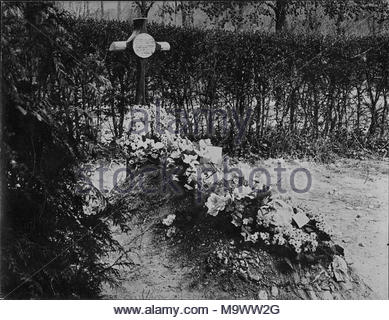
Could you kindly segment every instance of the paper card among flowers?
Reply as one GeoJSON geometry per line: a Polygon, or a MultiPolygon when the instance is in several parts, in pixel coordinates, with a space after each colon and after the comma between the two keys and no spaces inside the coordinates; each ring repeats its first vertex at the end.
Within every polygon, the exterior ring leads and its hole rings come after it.
{"type": "Polygon", "coordinates": [[[309,222],[311,220],[301,211],[294,215],[293,214],[293,219],[299,228],[301,228],[309,222]]]}

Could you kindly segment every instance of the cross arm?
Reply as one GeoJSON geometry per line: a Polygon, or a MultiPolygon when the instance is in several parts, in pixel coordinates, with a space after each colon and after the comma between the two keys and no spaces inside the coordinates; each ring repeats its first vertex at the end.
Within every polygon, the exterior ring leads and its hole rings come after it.
{"type": "MultiPolygon", "coordinates": [[[[130,42],[140,33],[136,31],[134,31],[129,38],[125,41],[118,41],[112,42],[109,48],[109,51],[124,51],[127,47],[130,42]]],[[[169,43],[167,42],[155,42],[156,44],[156,51],[169,51],[170,49],[171,48],[169,43]]]]}
{"type": "Polygon", "coordinates": [[[167,42],[156,42],[156,51],[170,51],[171,48],[169,43],[167,42]]]}
{"type": "Polygon", "coordinates": [[[109,48],[109,51],[122,51],[126,49],[128,44],[140,33],[139,30],[134,30],[129,38],[125,41],[116,41],[112,42],[109,48]]]}

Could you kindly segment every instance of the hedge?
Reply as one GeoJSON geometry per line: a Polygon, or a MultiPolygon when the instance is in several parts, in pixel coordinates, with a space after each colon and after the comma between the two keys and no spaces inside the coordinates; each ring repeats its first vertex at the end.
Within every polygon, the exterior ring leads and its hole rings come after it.
{"type": "MultiPolygon", "coordinates": [[[[147,74],[148,102],[155,103],[158,99],[166,108],[188,114],[198,107],[202,110],[187,128],[186,133],[193,136],[194,121],[204,123],[208,111],[218,109],[226,110],[230,120],[226,132],[213,135],[214,142],[226,146],[227,150],[238,153],[242,148],[242,143],[234,143],[237,132],[232,119],[234,113],[243,116],[251,112],[250,124],[243,145],[252,147],[254,151],[274,156],[283,151],[314,155],[318,150],[309,150],[306,145],[319,139],[322,147],[330,140],[334,145],[333,151],[347,154],[349,149],[367,148],[383,152],[387,151],[388,118],[388,103],[389,39],[388,35],[347,38],[332,38],[316,35],[267,34],[263,33],[235,33],[217,30],[203,30],[150,24],[147,31],[158,41],[169,41],[172,51],[156,53],[149,60],[147,74]]],[[[77,38],[77,47],[73,50],[81,54],[95,53],[104,60],[113,89],[126,106],[134,103],[136,57],[130,52],[107,53],[111,41],[126,39],[131,34],[132,26],[128,22],[87,20],[69,17],[66,22],[69,29],[77,38]]],[[[202,136],[209,136],[205,130],[197,133],[202,136]]]]}

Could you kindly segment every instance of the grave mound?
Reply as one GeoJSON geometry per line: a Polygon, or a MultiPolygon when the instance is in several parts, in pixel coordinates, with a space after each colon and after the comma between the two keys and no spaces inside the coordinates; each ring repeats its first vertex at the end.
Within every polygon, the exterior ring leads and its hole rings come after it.
{"type": "MultiPolygon", "coordinates": [[[[317,240],[316,251],[296,252],[295,247],[289,244],[265,243],[266,240],[272,241],[274,221],[263,227],[262,232],[268,231],[269,238],[251,242],[242,232],[241,225],[233,222],[234,216],[222,210],[215,216],[210,215],[204,199],[201,203],[195,201],[194,195],[190,191],[181,194],[168,190],[152,192],[143,192],[152,189],[161,182],[161,172],[148,172],[132,179],[128,179],[111,194],[110,203],[111,211],[126,211],[129,221],[136,217],[142,217],[154,231],[157,242],[166,242],[177,257],[177,254],[191,266],[190,282],[193,289],[211,287],[221,294],[215,294],[215,298],[282,299],[364,299],[373,298],[372,292],[345,261],[342,248],[331,241],[331,236],[316,227],[319,214],[309,214],[307,208],[295,208],[290,202],[271,198],[271,192],[267,191],[250,200],[242,212],[249,215],[252,210],[247,206],[264,205],[272,215],[275,207],[280,213],[289,208],[294,212],[304,212],[309,220],[304,226],[300,227],[292,220],[293,228],[309,233],[317,232],[317,240]]],[[[250,234],[254,234],[254,230],[250,229],[250,234]]],[[[119,222],[125,226],[126,221],[119,222]]]]}

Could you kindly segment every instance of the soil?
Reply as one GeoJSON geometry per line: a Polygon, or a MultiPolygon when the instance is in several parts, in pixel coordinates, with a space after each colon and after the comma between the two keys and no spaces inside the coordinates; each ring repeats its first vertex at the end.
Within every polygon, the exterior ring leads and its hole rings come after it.
{"type": "MultiPolygon", "coordinates": [[[[158,199],[158,203],[150,204],[154,211],[144,210],[129,210],[134,212],[128,222],[130,231],[126,233],[115,228],[115,238],[129,251],[129,258],[133,263],[132,267],[121,270],[120,284],[116,287],[103,287],[104,298],[113,299],[252,299],[267,297],[277,299],[355,299],[388,298],[388,183],[389,169],[388,162],[372,160],[357,160],[343,159],[331,164],[321,164],[304,161],[272,159],[255,164],[260,167],[265,168],[271,173],[271,185],[277,194],[277,176],[274,169],[279,161],[286,170],[282,175],[282,186],[288,191],[281,197],[291,197],[296,204],[300,203],[323,213],[328,224],[333,228],[335,241],[345,249],[345,259],[352,268],[353,288],[345,294],[339,294],[330,282],[328,291],[324,291],[319,295],[311,294],[310,286],[298,288],[288,284],[288,278],[297,278],[296,283],[301,283],[301,279],[315,278],[325,270],[306,270],[297,274],[280,279],[278,274],[260,274],[279,262],[265,252],[254,252],[250,250],[246,253],[255,266],[246,265],[244,274],[235,273],[231,274],[215,262],[215,254],[221,250],[229,256],[231,260],[240,262],[242,250],[232,245],[230,240],[208,226],[195,228],[190,232],[186,230],[176,235],[174,239],[168,238],[160,223],[162,218],[171,213],[172,208],[163,205],[164,199],[158,199]],[[303,193],[296,193],[291,190],[289,178],[292,170],[300,167],[308,169],[312,177],[312,185],[310,191],[303,193]],[[268,265],[261,265],[262,261],[267,261],[268,265]],[[373,294],[367,293],[369,286],[373,294]]],[[[306,184],[306,175],[298,173],[295,177],[295,185],[302,190],[306,184]]],[[[128,206],[137,201],[149,201],[128,196],[128,206]]],[[[338,290],[346,292],[343,287],[338,290]]]]}

